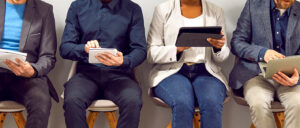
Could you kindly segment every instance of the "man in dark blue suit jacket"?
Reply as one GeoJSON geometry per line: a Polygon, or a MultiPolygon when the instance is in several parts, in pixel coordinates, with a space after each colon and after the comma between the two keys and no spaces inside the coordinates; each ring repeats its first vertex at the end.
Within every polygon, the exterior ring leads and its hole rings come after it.
{"type": "Polygon", "coordinates": [[[65,116],[67,128],[88,128],[86,121],[86,110],[93,100],[101,98],[112,100],[119,108],[120,116],[118,122],[118,128],[138,128],[141,108],[142,104],[141,90],[133,76],[133,69],[144,61],[146,57],[146,45],[143,16],[141,8],[136,4],[129,0],[77,0],[72,3],[67,16],[65,28],[60,49],[60,53],[63,58],[78,61],[77,74],[73,77],[65,84],[64,103],[65,116]],[[88,63],[89,48],[100,48],[116,48],[118,51],[116,56],[110,53],[98,54],[96,58],[102,64],[92,64],[88,63]]]}
{"type": "Polygon", "coordinates": [[[274,94],[277,94],[277,96],[284,106],[286,110],[285,113],[286,119],[284,124],[286,128],[295,128],[300,126],[300,95],[299,76],[298,72],[295,68],[293,76],[288,76],[280,72],[273,75],[272,79],[265,79],[260,73],[260,69],[257,62],[268,62],[269,60],[283,58],[286,56],[300,55],[299,45],[300,47],[300,3],[294,0],[248,0],[239,19],[236,30],[234,31],[231,44],[232,48],[232,53],[237,56],[238,60],[232,72],[231,73],[229,82],[232,88],[238,90],[243,90],[244,96],[250,107],[251,114],[255,127],[260,128],[274,128],[276,127],[270,107],[271,102],[274,100],[274,94]]]}

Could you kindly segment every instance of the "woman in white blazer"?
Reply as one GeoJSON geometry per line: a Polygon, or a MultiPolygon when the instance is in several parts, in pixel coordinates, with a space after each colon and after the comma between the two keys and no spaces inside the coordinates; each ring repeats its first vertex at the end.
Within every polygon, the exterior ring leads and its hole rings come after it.
{"type": "Polygon", "coordinates": [[[201,117],[201,128],[222,128],[222,116],[223,102],[229,89],[227,81],[221,71],[221,68],[217,64],[228,58],[230,51],[225,40],[226,34],[221,40],[213,39],[207,39],[214,47],[193,47],[189,48],[181,47],[176,47],[175,44],[180,27],[222,26],[225,35],[225,24],[223,10],[217,6],[204,0],[169,0],[156,7],[148,36],[148,61],[154,64],[154,66],[150,73],[150,84],[154,94],[168,104],[172,109],[172,116],[173,114],[172,125],[173,128],[193,128],[192,122],[195,105],[199,106],[201,117]]]}

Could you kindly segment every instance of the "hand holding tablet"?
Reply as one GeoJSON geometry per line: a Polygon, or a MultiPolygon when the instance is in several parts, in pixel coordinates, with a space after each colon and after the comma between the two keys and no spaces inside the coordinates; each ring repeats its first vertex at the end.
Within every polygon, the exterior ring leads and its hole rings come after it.
{"type": "Polygon", "coordinates": [[[110,53],[115,56],[117,56],[117,51],[118,53],[117,49],[113,48],[90,48],[89,51],[89,63],[100,63],[96,57],[97,56],[99,55],[97,54],[110,53]]]}

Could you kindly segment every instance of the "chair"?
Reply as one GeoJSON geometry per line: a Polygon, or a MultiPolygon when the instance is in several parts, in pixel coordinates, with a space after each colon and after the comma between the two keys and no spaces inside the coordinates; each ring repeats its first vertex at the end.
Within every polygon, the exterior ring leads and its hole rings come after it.
{"type": "Polygon", "coordinates": [[[7,114],[10,113],[12,114],[15,120],[18,127],[19,128],[25,128],[25,125],[26,123],[22,113],[25,109],[26,108],[22,105],[16,102],[12,101],[0,101],[0,128],[3,128],[3,125],[7,114]]]}
{"type": "MultiPolygon", "coordinates": [[[[89,115],[88,116],[87,121],[89,128],[93,128],[93,127],[98,116],[99,112],[104,112],[108,121],[110,128],[116,128],[117,126],[117,117],[115,112],[118,110],[118,106],[113,103],[112,101],[108,100],[96,100],[89,106],[87,110],[89,111],[89,115]]],[[[72,64],[71,69],[68,76],[68,80],[70,80],[72,76],[76,73],[76,70],[77,62],[74,61],[72,64]]],[[[61,97],[63,98],[63,93],[61,97]]]]}
{"type": "MultiPolygon", "coordinates": [[[[148,94],[151,98],[153,102],[157,105],[162,107],[169,108],[169,105],[167,104],[162,100],[154,95],[152,88],[151,87],[148,91],[148,94]]],[[[201,124],[201,116],[199,112],[200,112],[200,110],[197,106],[195,109],[195,112],[193,120],[194,128],[200,128],[201,124]]],[[[224,99],[224,104],[228,102],[230,99],[230,97],[226,97],[225,101],[224,99]]],[[[172,120],[171,120],[168,125],[167,128],[172,128],[172,120]]]]}
{"type": "MultiPolygon", "coordinates": [[[[282,128],[284,123],[284,118],[285,120],[284,113],[285,109],[284,108],[281,104],[281,103],[275,100],[275,102],[272,102],[271,107],[271,109],[273,113],[277,127],[278,128],[282,128]]],[[[233,91],[233,95],[232,93],[233,98],[237,104],[244,106],[249,106],[245,99],[240,95],[234,92],[233,91]]],[[[250,127],[251,128],[255,128],[253,122],[250,127]]]]}

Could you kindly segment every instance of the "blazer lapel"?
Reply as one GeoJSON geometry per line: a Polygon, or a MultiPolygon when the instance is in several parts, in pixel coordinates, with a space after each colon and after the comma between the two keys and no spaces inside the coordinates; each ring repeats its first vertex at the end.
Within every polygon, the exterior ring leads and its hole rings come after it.
{"type": "Polygon", "coordinates": [[[295,2],[295,4],[291,9],[291,12],[289,18],[287,31],[286,36],[286,49],[285,47],[287,55],[291,55],[292,54],[291,51],[292,51],[290,47],[291,45],[290,39],[293,34],[294,31],[296,27],[296,25],[299,20],[299,15],[298,17],[299,13],[297,16],[297,12],[300,12],[300,8],[299,5],[295,5],[298,3],[295,2]]]}
{"type": "Polygon", "coordinates": [[[6,4],[4,3],[7,1],[3,0],[0,0],[0,43],[2,40],[3,33],[4,27],[4,23],[5,17],[4,19],[5,15],[5,8],[6,4]]]}
{"type": "Polygon", "coordinates": [[[34,12],[35,14],[34,9],[35,5],[34,0],[28,0],[27,3],[23,19],[23,21],[21,35],[19,47],[20,52],[21,51],[23,51],[25,45],[28,37],[29,36],[29,32],[31,25],[32,22],[34,17],[33,16],[34,12]]]}
{"type": "Polygon", "coordinates": [[[273,39],[272,34],[271,21],[270,8],[270,4],[271,4],[269,0],[264,0],[265,4],[264,2],[262,7],[261,5],[260,8],[262,10],[258,10],[261,11],[263,14],[258,17],[261,17],[261,19],[263,23],[264,30],[266,34],[266,38],[268,39],[269,47],[269,48],[273,48],[273,39]]]}

